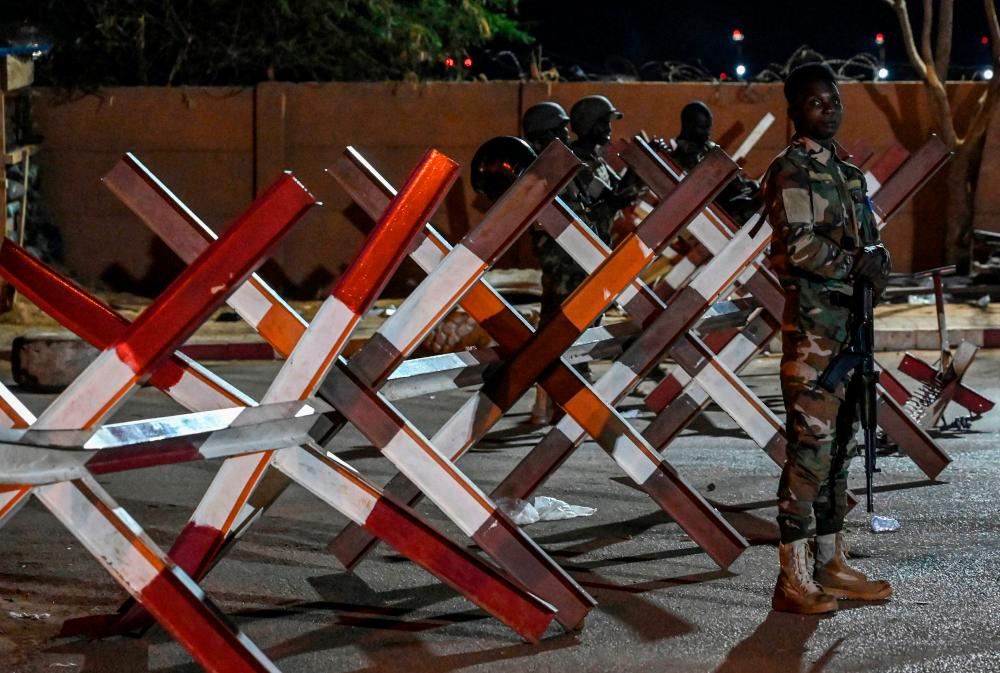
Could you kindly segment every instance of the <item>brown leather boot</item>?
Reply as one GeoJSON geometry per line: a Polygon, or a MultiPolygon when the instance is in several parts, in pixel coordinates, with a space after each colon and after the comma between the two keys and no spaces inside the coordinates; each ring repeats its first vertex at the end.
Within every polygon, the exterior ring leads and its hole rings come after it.
{"type": "Polygon", "coordinates": [[[861,572],[849,566],[847,562],[847,546],[841,533],[817,536],[817,560],[813,578],[822,586],[824,592],[842,599],[869,601],[884,600],[891,596],[892,588],[887,580],[870,580],[861,572]]]}
{"type": "Polygon", "coordinates": [[[813,578],[813,558],[808,539],[779,545],[780,570],[772,601],[772,608],[778,611],[802,614],[819,614],[835,611],[839,607],[836,598],[824,592],[822,588],[813,578]]]}

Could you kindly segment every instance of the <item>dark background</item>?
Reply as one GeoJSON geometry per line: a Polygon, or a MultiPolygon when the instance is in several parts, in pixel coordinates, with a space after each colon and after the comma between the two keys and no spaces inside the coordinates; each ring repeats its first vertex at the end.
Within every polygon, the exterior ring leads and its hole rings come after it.
{"type": "MultiPolygon", "coordinates": [[[[912,79],[914,73],[907,64],[898,21],[892,8],[882,0],[788,0],[768,1],[738,0],[524,0],[520,7],[520,18],[546,55],[561,66],[578,63],[587,73],[623,73],[630,62],[636,68],[648,61],[678,60],[693,64],[700,63],[716,76],[723,71],[733,72],[737,59],[736,47],[731,38],[732,29],[739,28],[746,36],[742,43],[743,57],[750,78],[771,62],[784,64],[799,46],[806,44],[830,59],[846,59],[864,51],[878,56],[875,35],[880,32],[885,35],[885,59],[892,79],[912,79]]],[[[961,0],[956,3],[951,78],[968,78],[990,63],[989,48],[980,41],[987,33],[983,4],[975,0],[961,0]]],[[[916,35],[920,35],[920,2],[909,3],[916,35]]]]}

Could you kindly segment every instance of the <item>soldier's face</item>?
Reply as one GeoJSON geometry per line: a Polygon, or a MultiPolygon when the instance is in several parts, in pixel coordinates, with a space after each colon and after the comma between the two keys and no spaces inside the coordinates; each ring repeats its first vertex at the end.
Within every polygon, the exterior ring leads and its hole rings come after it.
{"type": "Polygon", "coordinates": [[[611,143],[611,119],[609,115],[607,118],[600,120],[593,125],[590,136],[594,143],[601,146],[611,143]]]}
{"type": "Polygon", "coordinates": [[[539,153],[547,147],[548,145],[557,140],[567,145],[569,141],[568,128],[568,123],[564,123],[554,128],[549,129],[533,134],[528,135],[526,139],[535,151],[539,153]]]}
{"type": "Polygon", "coordinates": [[[682,125],[681,137],[696,143],[703,144],[710,139],[713,123],[712,117],[705,114],[698,114],[689,125],[682,125]]]}
{"type": "Polygon", "coordinates": [[[835,136],[842,122],[843,109],[839,91],[835,84],[820,80],[816,80],[806,85],[795,104],[789,111],[798,133],[819,141],[828,141],[835,136]]]}

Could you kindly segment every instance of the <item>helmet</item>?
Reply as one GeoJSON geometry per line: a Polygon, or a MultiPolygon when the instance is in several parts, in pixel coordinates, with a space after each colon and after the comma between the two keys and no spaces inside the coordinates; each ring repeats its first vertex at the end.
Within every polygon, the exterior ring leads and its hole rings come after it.
{"type": "Polygon", "coordinates": [[[508,189],[536,158],[536,154],[523,139],[512,136],[498,136],[487,141],[476,151],[471,164],[471,180],[474,191],[495,201],[508,189]]]}
{"type": "Polygon", "coordinates": [[[599,95],[591,95],[581,99],[572,106],[570,113],[570,121],[572,129],[578,136],[586,136],[595,124],[602,119],[609,116],[615,119],[623,118],[623,113],[616,109],[607,97],[599,95]]]}
{"type": "Polygon", "coordinates": [[[527,109],[522,118],[522,125],[524,134],[529,135],[556,128],[570,121],[570,117],[566,113],[563,107],[557,103],[548,101],[534,105],[527,109]]]}

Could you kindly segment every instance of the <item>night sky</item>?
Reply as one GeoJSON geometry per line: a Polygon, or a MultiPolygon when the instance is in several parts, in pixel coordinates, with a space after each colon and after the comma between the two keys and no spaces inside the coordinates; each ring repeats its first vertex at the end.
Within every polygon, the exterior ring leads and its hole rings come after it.
{"type": "MultiPolygon", "coordinates": [[[[783,64],[800,45],[807,44],[828,58],[845,59],[865,50],[876,55],[875,34],[885,34],[886,60],[894,78],[913,75],[907,64],[895,12],[882,0],[793,1],[709,0],[522,0],[520,16],[545,53],[559,64],[579,63],[587,72],[622,72],[622,66],[614,57],[622,57],[637,67],[648,61],[676,60],[703,64],[715,75],[724,70],[732,71],[738,57],[730,34],[735,27],[744,32],[743,59],[751,76],[772,61],[783,64]]],[[[983,4],[977,0],[956,1],[952,78],[966,76],[989,63],[989,47],[981,44],[981,38],[987,34],[983,4]]],[[[921,3],[910,0],[911,12],[919,10],[921,3]]],[[[913,28],[919,37],[919,22],[913,28]]]]}

